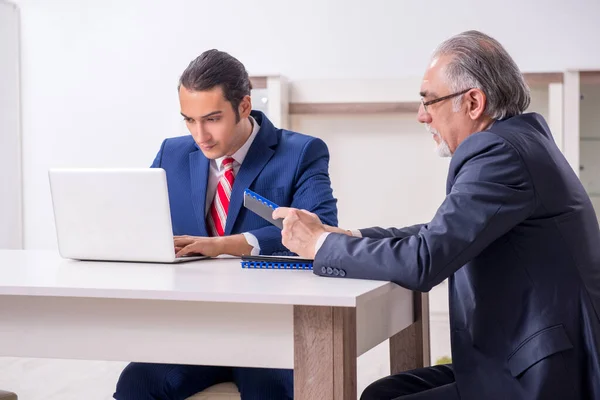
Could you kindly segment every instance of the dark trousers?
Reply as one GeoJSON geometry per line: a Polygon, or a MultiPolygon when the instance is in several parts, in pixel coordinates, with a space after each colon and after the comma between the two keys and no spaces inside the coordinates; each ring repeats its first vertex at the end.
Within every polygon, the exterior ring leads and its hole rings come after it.
{"type": "Polygon", "coordinates": [[[293,371],[281,369],[241,368],[161,364],[131,363],[123,371],[118,381],[114,398],[118,400],[183,400],[213,385],[224,382],[235,382],[241,395],[242,400],[293,400],[293,371]]]}
{"type": "Polygon", "coordinates": [[[383,378],[373,383],[366,388],[361,396],[360,400],[442,400],[458,400],[460,399],[456,386],[454,374],[451,365],[439,365],[436,366],[409,371],[383,378]]]}

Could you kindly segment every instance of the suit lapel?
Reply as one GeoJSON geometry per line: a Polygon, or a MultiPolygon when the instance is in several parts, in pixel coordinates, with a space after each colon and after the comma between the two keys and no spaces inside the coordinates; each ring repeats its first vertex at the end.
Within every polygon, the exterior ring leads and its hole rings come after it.
{"type": "Polygon", "coordinates": [[[252,116],[258,121],[260,128],[245,158],[235,179],[232,190],[225,230],[225,235],[230,235],[238,215],[243,204],[243,194],[245,189],[249,188],[273,155],[275,151],[274,148],[278,142],[276,130],[269,120],[261,113],[252,111],[252,116]]]}
{"type": "Polygon", "coordinates": [[[208,181],[209,161],[200,150],[193,152],[189,154],[190,167],[191,191],[192,201],[197,222],[200,233],[200,236],[208,236],[206,225],[205,213],[206,205],[206,194],[208,181]]]}

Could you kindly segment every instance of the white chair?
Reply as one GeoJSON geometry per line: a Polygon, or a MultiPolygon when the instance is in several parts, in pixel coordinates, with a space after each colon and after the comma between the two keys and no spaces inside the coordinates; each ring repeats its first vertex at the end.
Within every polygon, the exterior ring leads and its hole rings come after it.
{"type": "Polygon", "coordinates": [[[16,394],[11,392],[8,392],[0,390],[0,400],[18,400],[18,398],[16,394]]]}
{"type": "MultiPolygon", "coordinates": [[[[186,400],[241,400],[240,394],[238,390],[236,385],[232,382],[224,382],[226,383],[221,383],[208,388],[205,390],[192,396],[187,398],[186,400]]],[[[0,400],[3,400],[1,396],[0,400]]]]}

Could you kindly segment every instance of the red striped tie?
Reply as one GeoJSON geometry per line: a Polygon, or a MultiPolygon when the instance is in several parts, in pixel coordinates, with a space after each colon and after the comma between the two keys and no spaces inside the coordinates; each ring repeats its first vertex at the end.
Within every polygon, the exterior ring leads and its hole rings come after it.
{"type": "Polygon", "coordinates": [[[223,236],[225,229],[232,188],[233,187],[234,179],[233,165],[234,159],[229,156],[222,161],[222,167],[224,171],[218,183],[217,190],[208,215],[207,222],[208,231],[211,236],[223,236]]]}

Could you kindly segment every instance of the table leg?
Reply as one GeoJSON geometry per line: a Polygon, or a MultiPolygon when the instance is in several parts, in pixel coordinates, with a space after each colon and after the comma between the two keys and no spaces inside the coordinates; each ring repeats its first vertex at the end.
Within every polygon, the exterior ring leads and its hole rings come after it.
{"type": "Polygon", "coordinates": [[[429,303],[428,294],[415,292],[413,301],[415,314],[414,320],[415,322],[389,339],[390,347],[390,369],[392,375],[405,371],[424,367],[430,365],[429,318],[429,303]]]}
{"type": "Polygon", "coordinates": [[[294,400],[356,400],[357,396],[356,372],[357,368],[356,325],[356,308],[308,306],[294,306],[294,400]]]}

